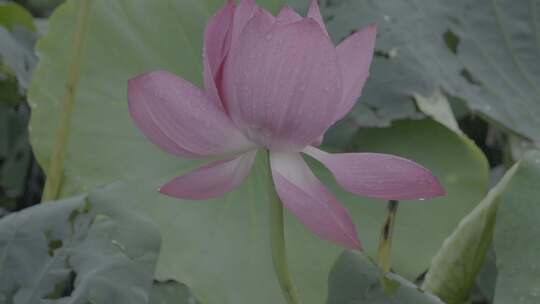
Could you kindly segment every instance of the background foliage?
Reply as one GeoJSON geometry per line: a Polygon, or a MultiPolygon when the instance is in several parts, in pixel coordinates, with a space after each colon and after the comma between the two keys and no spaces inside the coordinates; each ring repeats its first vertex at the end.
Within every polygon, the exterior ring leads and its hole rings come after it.
{"type": "MultiPolygon", "coordinates": [[[[7,214],[39,202],[43,178],[32,151],[46,171],[56,139],[70,65],[77,64],[79,71],[64,166],[61,195],[65,200],[19,211],[0,220],[0,250],[6,253],[0,261],[0,290],[9,303],[25,303],[38,297],[69,303],[86,300],[103,303],[100,297],[114,298],[120,303],[195,303],[195,297],[202,303],[284,303],[272,268],[268,236],[265,160],[260,157],[244,185],[225,197],[208,202],[177,201],[158,195],[154,190],[166,180],[201,164],[168,156],[147,142],[134,127],[127,113],[126,80],[147,70],[166,69],[200,85],[202,81],[202,33],[207,19],[223,4],[223,0],[90,1],[87,30],[76,34],[76,23],[80,18],[80,1],[70,0],[55,9],[61,1],[0,2],[0,205],[7,214]],[[75,35],[82,35],[82,56],[76,61],[71,60],[75,35]],[[42,277],[53,279],[34,282],[21,269],[41,269],[42,277]],[[91,255],[91,264],[63,263],[86,255],[91,255]],[[118,180],[126,181],[125,186],[100,187],[118,180]],[[26,127],[31,109],[30,135],[26,127]],[[83,224],[74,226],[72,216],[83,224]],[[40,240],[29,245],[24,239],[40,240]],[[5,278],[20,275],[19,281],[5,278]]],[[[370,77],[359,103],[351,114],[326,134],[324,150],[385,152],[407,157],[431,169],[448,191],[447,197],[428,201],[401,202],[394,238],[392,291],[383,290],[378,282],[379,272],[368,257],[376,255],[379,230],[385,215],[384,202],[354,197],[338,189],[328,171],[308,158],[314,171],[351,212],[367,251],[366,257],[346,251],[313,237],[293,216],[286,215],[287,247],[293,275],[305,303],[464,303],[471,300],[483,303],[536,302],[540,294],[536,256],[540,253],[535,219],[540,218],[535,184],[539,179],[540,152],[531,152],[539,139],[540,89],[538,26],[540,7],[538,1],[514,1],[321,0],[321,9],[333,40],[338,43],[356,29],[377,21],[380,31],[370,77]]],[[[259,4],[275,12],[285,3],[305,12],[308,0],[259,0],[259,4]]]]}
{"type": "Polygon", "coordinates": [[[111,302],[134,303],[147,303],[160,243],[159,233],[154,225],[146,219],[133,214],[128,209],[127,195],[115,186],[88,194],[63,200],[50,205],[40,205],[8,216],[0,222],[0,241],[2,270],[0,274],[0,298],[3,303],[39,303],[45,300],[56,300],[66,303],[104,303],[111,302]]]}

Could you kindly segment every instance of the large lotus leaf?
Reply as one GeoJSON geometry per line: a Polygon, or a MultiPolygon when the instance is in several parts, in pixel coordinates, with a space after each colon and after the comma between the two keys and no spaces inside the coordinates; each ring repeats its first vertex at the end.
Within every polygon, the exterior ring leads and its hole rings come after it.
{"type": "MultiPolygon", "coordinates": [[[[197,0],[115,1],[93,0],[90,6],[89,24],[80,65],[80,81],[73,120],[96,138],[101,137],[104,144],[109,145],[116,155],[112,158],[102,157],[93,142],[79,137],[75,126],[69,146],[87,151],[82,157],[102,161],[101,166],[119,172],[140,160],[140,156],[156,150],[149,145],[135,149],[115,149],[119,144],[130,145],[144,141],[133,128],[127,113],[126,94],[126,80],[148,70],[165,69],[179,74],[197,84],[202,84],[202,53],[203,31],[207,18],[223,4],[223,0],[197,0]],[[124,153],[137,150],[141,153],[124,153]]],[[[72,47],[79,2],[72,0],[59,8],[50,19],[49,32],[40,42],[36,49],[40,56],[40,66],[33,75],[33,85],[29,93],[29,100],[34,112],[30,126],[32,130],[31,139],[42,167],[48,168],[48,154],[52,150],[54,130],[59,127],[59,119],[54,119],[49,115],[59,115],[66,86],[68,60],[72,54],[72,47]],[[52,80],[51,73],[56,75],[52,80]]],[[[276,11],[282,0],[266,0],[258,2],[276,11]]],[[[84,174],[85,178],[96,181],[102,173],[93,170],[84,174]]],[[[76,169],[67,168],[66,175],[80,176],[76,169]]],[[[141,168],[136,176],[143,176],[146,170],[141,168]]],[[[169,164],[163,163],[161,169],[170,168],[169,164]]]]}
{"type": "MultiPolygon", "coordinates": [[[[259,156],[253,171],[242,187],[224,197],[207,202],[175,200],[158,195],[154,190],[169,179],[199,165],[163,153],[149,143],[135,128],[128,115],[126,97],[126,81],[135,74],[152,69],[165,68],[200,84],[202,69],[200,59],[204,21],[221,1],[115,1],[95,0],[92,4],[81,64],[80,82],[76,92],[75,105],[66,156],[62,195],[66,196],[117,179],[127,180],[140,200],[140,205],[159,225],[164,238],[157,274],[159,280],[173,279],[188,285],[202,303],[248,303],[275,304],[283,301],[270,258],[266,188],[268,178],[265,157],[259,156]]],[[[487,163],[475,146],[442,126],[431,121],[407,122],[384,130],[367,130],[363,148],[392,152],[410,157],[431,168],[451,193],[445,198],[426,202],[404,202],[398,218],[395,252],[395,268],[413,278],[426,269],[432,256],[460,219],[483,197],[487,181],[487,163]],[[437,217],[445,217],[445,222],[438,221],[437,217]]],[[[71,1],[59,8],[51,18],[49,32],[39,43],[38,51],[42,59],[34,75],[30,95],[33,111],[31,126],[32,142],[42,165],[47,168],[65,88],[67,67],[66,58],[70,57],[73,30],[78,10],[77,2],[71,1]]],[[[306,303],[321,303],[325,300],[327,275],[341,250],[313,236],[293,216],[287,214],[287,243],[290,263],[302,297],[306,303]]],[[[361,236],[370,252],[374,252],[385,209],[383,202],[358,199],[337,189],[327,172],[320,165],[312,164],[353,214],[361,236]]],[[[266,1],[275,8],[277,1],[266,1]]]]}
{"type": "Polygon", "coordinates": [[[502,201],[497,212],[497,219],[493,241],[496,256],[497,278],[494,299],[494,304],[513,303],[519,302],[527,304],[539,303],[540,299],[540,244],[540,226],[539,222],[540,214],[540,191],[538,184],[540,177],[540,152],[535,151],[526,154],[521,162],[519,167],[502,195],[502,201]]]}
{"type": "MultiPolygon", "coordinates": [[[[540,140],[540,85],[540,46],[538,38],[540,30],[540,5],[539,1],[489,0],[457,0],[453,1],[441,0],[428,1],[414,0],[397,1],[393,0],[325,0],[323,11],[332,38],[339,42],[353,31],[372,22],[377,22],[379,29],[376,55],[364,93],[351,118],[359,124],[383,124],[395,118],[409,117],[415,112],[411,98],[415,92],[426,96],[437,87],[443,87],[445,91],[466,100],[471,108],[509,128],[536,141],[540,140]]],[[[300,0],[288,0],[294,4],[302,4],[300,0]]]]}
{"type": "Polygon", "coordinates": [[[148,302],[153,275],[160,245],[160,238],[158,230],[149,220],[134,212],[129,207],[131,196],[117,184],[90,194],[66,199],[50,204],[45,204],[33,207],[11,214],[0,220],[0,302],[10,304],[61,303],[125,303],[144,304],[148,302]]]}
{"type": "Polygon", "coordinates": [[[349,304],[353,303],[358,304],[443,304],[443,302],[436,297],[421,290],[413,283],[393,274],[389,274],[385,276],[387,287],[383,287],[380,283],[381,272],[374,264],[363,256],[357,253],[349,251],[345,251],[337,260],[329,276],[329,293],[327,304],[349,304]]]}

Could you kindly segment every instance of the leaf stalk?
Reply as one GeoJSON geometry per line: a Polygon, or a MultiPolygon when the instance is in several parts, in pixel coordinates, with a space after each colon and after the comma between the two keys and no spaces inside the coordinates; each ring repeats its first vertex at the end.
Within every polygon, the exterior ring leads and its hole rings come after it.
{"type": "Polygon", "coordinates": [[[393,232],[398,208],[399,202],[395,200],[389,200],[387,207],[387,215],[384,223],[382,227],[381,232],[378,255],[378,265],[382,272],[380,279],[380,281],[383,287],[388,285],[387,278],[386,280],[385,274],[391,271],[391,249],[393,232]]]}
{"type": "Polygon", "coordinates": [[[72,52],[72,57],[69,66],[68,76],[65,93],[63,99],[63,103],[60,120],[60,125],[57,131],[56,139],[47,173],[47,177],[42,198],[42,202],[56,200],[59,196],[64,174],[64,161],[68,142],[75,97],[79,80],[81,60],[89,14],[90,10],[91,0],[81,0],[80,3],[72,52]]]}

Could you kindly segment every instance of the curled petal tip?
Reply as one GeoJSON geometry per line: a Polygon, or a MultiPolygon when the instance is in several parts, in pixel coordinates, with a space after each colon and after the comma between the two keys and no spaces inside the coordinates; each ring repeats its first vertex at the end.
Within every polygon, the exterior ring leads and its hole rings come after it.
{"type": "Polygon", "coordinates": [[[378,30],[378,26],[376,22],[372,22],[374,23],[370,23],[367,27],[367,28],[375,31],[376,33],[378,30]]]}
{"type": "Polygon", "coordinates": [[[286,5],[281,10],[276,19],[276,20],[279,24],[286,24],[295,22],[299,21],[303,19],[299,14],[290,7],[286,5]]]}
{"type": "Polygon", "coordinates": [[[371,33],[372,36],[374,40],[377,35],[379,30],[378,27],[377,23],[373,22],[375,23],[371,23],[366,27],[368,32],[371,33]]]}
{"type": "Polygon", "coordinates": [[[167,184],[163,185],[158,188],[157,187],[157,192],[164,195],[172,197],[168,192],[166,188],[167,188],[167,184]]]}
{"type": "Polygon", "coordinates": [[[440,197],[441,196],[446,196],[447,194],[447,192],[445,188],[441,185],[440,197]]]}
{"type": "Polygon", "coordinates": [[[379,30],[378,25],[376,22],[373,22],[355,32],[353,35],[359,35],[359,36],[363,35],[368,39],[373,40],[372,44],[373,43],[374,45],[374,40],[375,40],[379,30]]]}
{"type": "Polygon", "coordinates": [[[328,33],[321,14],[319,6],[317,0],[312,0],[310,4],[310,5],[307,16],[308,18],[312,18],[317,21],[317,22],[322,29],[328,37],[328,33]]]}
{"type": "Polygon", "coordinates": [[[310,3],[310,9],[315,9],[319,10],[319,5],[318,0],[311,0],[310,3]]]}
{"type": "Polygon", "coordinates": [[[177,193],[176,192],[171,184],[171,182],[169,182],[159,187],[157,191],[161,194],[167,196],[171,198],[180,199],[197,199],[177,193]]]}
{"type": "Polygon", "coordinates": [[[350,249],[355,250],[359,252],[363,252],[364,250],[364,248],[361,242],[359,241],[361,240],[356,239],[354,244],[353,245],[350,249]]]}
{"type": "Polygon", "coordinates": [[[318,20],[313,17],[309,16],[308,16],[304,18],[305,19],[299,22],[304,22],[305,24],[309,24],[311,26],[315,25],[321,29],[324,33],[325,29],[321,27],[320,26],[320,22],[319,24],[318,20]]]}
{"type": "Polygon", "coordinates": [[[445,188],[444,187],[434,175],[433,178],[433,192],[432,196],[433,198],[437,197],[446,196],[447,194],[447,192],[445,188]]]}
{"type": "Polygon", "coordinates": [[[132,77],[128,79],[127,84],[128,82],[128,92],[136,89],[138,85],[141,85],[144,80],[159,72],[160,71],[150,71],[150,72],[139,74],[132,77]]]}
{"type": "Polygon", "coordinates": [[[127,82],[128,82],[128,89],[134,85],[134,83],[139,75],[135,76],[134,76],[130,78],[129,78],[127,82]]]}
{"type": "Polygon", "coordinates": [[[164,195],[171,198],[181,199],[183,198],[174,195],[169,191],[167,190],[166,183],[155,190],[160,194],[164,195]]]}
{"type": "MultiPolygon", "coordinates": [[[[436,198],[441,197],[446,195],[447,193],[444,187],[440,182],[436,176],[429,170],[420,166],[422,168],[425,170],[425,175],[423,179],[420,183],[419,190],[414,197],[410,197],[409,199],[418,200],[423,200],[436,198]]],[[[395,198],[398,199],[400,198],[395,198]]]]}

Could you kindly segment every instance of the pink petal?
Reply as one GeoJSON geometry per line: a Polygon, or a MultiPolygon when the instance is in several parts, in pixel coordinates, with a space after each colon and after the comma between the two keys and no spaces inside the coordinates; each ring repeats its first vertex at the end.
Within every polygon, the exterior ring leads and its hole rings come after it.
{"type": "Polygon", "coordinates": [[[169,153],[187,157],[196,157],[248,150],[254,146],[245,138],[233,124],[225,113],[209,100],[201,90],[183,79],[165,71],[155,71],[138,76],[128,81],[128,103],[131,116],[142,133],[151,141],[169,153]]]}
{"type": "Polygon", "coordinates": [[[280,25],[283,25],[299,21],[303,19],[298,13],[288,6],[284,6],[278,15],[276,19],[276,23],[280,25]]]}
{"type": "Polygon", "coordinates": [[[269,22],[256,17],[250,21],[241,37],[239,47],[228,56],[224,72],[224,102],[232,119],[239,128],[252,140],[273,150],[286,151],[299,151],[316,140],[333,121],[336,109],[335,102],[341,99],[341,78],[334,46],[315,21],[307,19],[290,24],[274,27],[262,36],[259,29],[269,27],[269,22]]]}
{"type": "Polygon", "coordinates": [[[329,36],[321,14],[320,9],[318,4],[318,0],[311,0],[311,1],[307,16],[308,18],[312,18],[316,21],[327,36],[329,36]]]}
{"type": "Polygon", "coordinates": [[[324,135],[322,135],[316,139],[312,144],[311,142],[311,146],[319,146],[323,143],[324,139],[324,135]]]}
{"type": "Polygon", "coordinates": [[[199,200],[203,200],[221,196],[232,190],[241,184],[249,173],[256,155],[256,150],[254,150],[243,154],[238,157],[217,161],[206,165],[182,176],[176,178],[164,185],[159,191],[164,194],[173,197],[185,199],[199,200]]]}
{"type": "Polygon", "coordinates": [[[343,82],[343,97],[339,105],[339,110],[335,117],[335,121],[339,120],[345,116],[352,108],[361,94],[362,89],[369,75],[369,70],[374,51],[376,35],[377,35],[377,26],[373,24],[358,31],[339,44],[337,48],[339,63],[341,69],[343,82]]]}
{"type": "Polygon", "coordinates": [[[318,180],[298,153],[282,153],[271,151],[270,157],[273,179],[277,192],[285,207],[295,214],[306,227],[321,238],[348,248],[361,250],[362,247],[358,239],[355,227],[347,211],[318,180]]]}
{"type": "Polygon", "coordinates": [[[343,188],[352,193],[364,196],[389,200],[401,200],[424,199],[445,195],[445,190],[435,177],[429,170],[414,162],[397,156],[375,153],[354,153],[330,154],[313,147],[307,147],[303,152],[323,163],[334,175],[337,181],[343,188]]]}
{"type": "Polygon", "coordinates": [[[275,20],[274,17],[268,12],[262,9],[257,6],[254,0],[242,0],[235,11],[234,18],[232,33],[232,37],[231,48],[236,48],[240,38],[241,34],[244,30],[249,21],[255,16],[259,15],[263,13],[267,17],[272,19],[273,24],[275,20]]]}
{"type": "Polygon", "coordinates": [[[203,55],[204,69],[204,76],[205,86],[211,100],[221,107],[222,105],[216,85],[215,80],[219,73],[224,59],[227,54],[230,47],[232,29],[234,13],[236,6],[234,1],[229,1],[218,13],[210,18],[205,30],[203,55]]]}

